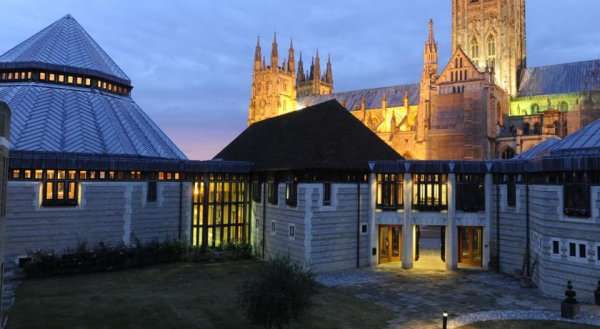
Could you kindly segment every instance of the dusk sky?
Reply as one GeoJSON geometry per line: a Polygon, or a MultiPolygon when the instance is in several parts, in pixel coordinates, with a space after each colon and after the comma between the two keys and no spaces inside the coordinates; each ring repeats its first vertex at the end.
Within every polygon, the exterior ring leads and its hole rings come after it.
{"type": "MultiPolygon", "coordinates": [[[[281,57],[285,54],[291,37],[296,48],[309,62],[317,47],[323,57],[331,53],[336,91],[341,91],[416,82],[421,75],[423,43],[426,39],[428,18],[433,18],[443,67],[450,54],[451,15],[450,0],[386,1],[343,0],[331,1],[185,1],[61,0],[45,1],[3,0],[0,39],[1,54],[66,14],[72,14],[79,22],[130,77],[134,86],[133,98],[191,159],[210,159],[245,128],[251,81],[252,58],[257,34],[262,38],[263,53],[268,56],[274,30],[278,33],[281,57]]],[[[598,19],[600,4],[599,0],[527,0],[527,19],[528,65],[534,66],[600,58],[600,26],[598,19]]]]}

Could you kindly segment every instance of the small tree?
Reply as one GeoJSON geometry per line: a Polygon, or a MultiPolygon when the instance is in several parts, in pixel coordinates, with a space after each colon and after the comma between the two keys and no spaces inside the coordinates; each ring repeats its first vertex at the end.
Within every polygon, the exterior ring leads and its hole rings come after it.
{"type": "Polygon", "coordinates": [[[266,263],[259,273],[257,278],[244,283],[240,290],[240,304],[251,322],[262,325],[267,329],[275,328],[280,329],[288,326],[291,321],[299,318],[311,306],[311,298],[316,291],[316,283],[312,273],[291,262],[288,258],[276,258],[266,263]]]}

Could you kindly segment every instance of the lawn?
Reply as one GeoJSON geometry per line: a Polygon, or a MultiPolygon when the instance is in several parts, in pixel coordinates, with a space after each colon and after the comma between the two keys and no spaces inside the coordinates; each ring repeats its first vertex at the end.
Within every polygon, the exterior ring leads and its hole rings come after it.
{"type": "Polygon", "coordinates": [[[548,329],[599,329],[599,327],[593,326],[587,326],[578,324],[574,324],[562,322],[546,321],[491,321],[487,322],[482,322],[466,326],[459,328],[460,329],[535,329],[539,328],[548,329]]]}
{"type": "MultiPolygon", "coordinates": [[[[252,261],[243,261],[232,263],[208,264],[180,264],[159,266],[146,269],[25,281],[18,289],[16,303],[9,313],[9,329],[60,328],[94,329],[99,328],[203,328],[253,328],[245,319],[237,304],[237,287],[246,279],[254,275],[262,264],[252,261]]],[[[304,319],[291,328],[341,328],[384,328],[387,322],[393,318],[393,314],[384,308],[356,298],[341,290],[322,287],[314,300],[314,306],[304,319]]]]}

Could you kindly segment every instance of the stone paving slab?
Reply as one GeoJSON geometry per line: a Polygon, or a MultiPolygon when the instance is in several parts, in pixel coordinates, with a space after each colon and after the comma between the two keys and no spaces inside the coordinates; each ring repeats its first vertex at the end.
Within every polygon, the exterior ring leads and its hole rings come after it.
{"type": "MultiPolygon", "coordinates": [[[[530,315],[535,319],[560,320],[560,300],[542,296],[536,288],[523,288],[517,279],[506,275],[482,271],[446,271],[418,269],[404,270],[397,266],[381,266],[375,269],[364,269],[318,275],[317,279],[321,284],[331,287],[338,287],[353,294],[359,298],[381,305],[394,313],[396,318],[389,324],[388,329],[440,328],[443,311],[449,312],[451,323],[456,326],[483,320],[488,316],[491,321],[496,317],[525,316],[530,315]]],[[[593,306],[584,306],[581,319],[587,324],[600,325],[600,308],[593,306]]]]}

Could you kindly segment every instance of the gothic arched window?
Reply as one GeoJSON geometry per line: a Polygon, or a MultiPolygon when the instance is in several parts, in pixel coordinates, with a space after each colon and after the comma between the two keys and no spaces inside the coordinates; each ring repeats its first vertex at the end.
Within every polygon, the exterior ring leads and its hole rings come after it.
{"type": "Polygon", "coordinates": [[[562,101],[559,106],[559,110],[562,112],[566,112],[568,111],[568,107],[569,107],[567,102],[566,101],[562,101]]]}
{"type": "Polygon", "coordinates": [[[488,56],[491,57],[495,57],[496,55],[496,44],[495,37],[492,35],[491,34],[488,38],[487,43],[488,41],[488,56]]]}
{"type": "Polygon", "coordinates": [[[535,103],[531,105],[531,114],[535,114],[539,113],[540,109],[539,105],[536,103],[535,103]]]}
{"type": "Polygon", "coordinates": [[[562,137],[561,130],[561,126],[559,122],[560,121],[554,121],[553,125],[554,129],[554,135],[561,137],[562,137]]]}
{"type": "Polygon", "coordinates": [[[529,123],[525,123],[522,125],[522,129],[523,135],[529,135],[530,133],[530,125],[529,123]]]}
{"type": "Polygon", "coordinates": [[[516,154],[515,150],[514,149],[510,147],[506,147],[502,153],[501,156],[502,159],[506,159],[506,160],[514,158],[514,157],[516,154]]]}
{"type": "Polygon", "coordinates": [[[476,60],[479,56],[479,46],[478,42],[476,38],[473,38],[471,42],[471,55],[472,59],[476,60]]]}

